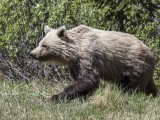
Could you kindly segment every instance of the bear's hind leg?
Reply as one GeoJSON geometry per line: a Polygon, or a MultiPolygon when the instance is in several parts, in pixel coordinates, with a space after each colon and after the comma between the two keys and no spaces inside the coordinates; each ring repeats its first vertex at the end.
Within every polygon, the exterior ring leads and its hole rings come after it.
{"type": "Polygon", "coordinates": [[[152,94],[154,98],[155,97],[157,96],[157,92],[158,92],[154,82],[153,79],[150,79],[146,87],[145,93],[146,92],[148,94],[152,94]]]}

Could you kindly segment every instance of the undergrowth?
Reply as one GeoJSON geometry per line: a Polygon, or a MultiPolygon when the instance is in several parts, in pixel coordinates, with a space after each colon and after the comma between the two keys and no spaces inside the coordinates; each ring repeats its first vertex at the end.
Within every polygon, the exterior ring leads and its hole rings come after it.
{"type": "Polygon", "coordinates": [[[25,83],[20,83],[13,81],[1,81],[0,86],[0,119],[3,120],[141,120],[155,120],[160,119],[160,97],[153,98],[152,96],[146,96],[142,93],[135,93],[131,94],[125,93],[118,88],[118,87],[111,84],[102,84],[93,95],[89,96],[86,100],[75,99],[69,102],[56,103],[54,102],[48,102],[45,100],[46,96],[49,96],[56,93],[69,84],[65,82],[61,83],[55,83],[47,81],[33,81],[27,84],[25,83]]]}

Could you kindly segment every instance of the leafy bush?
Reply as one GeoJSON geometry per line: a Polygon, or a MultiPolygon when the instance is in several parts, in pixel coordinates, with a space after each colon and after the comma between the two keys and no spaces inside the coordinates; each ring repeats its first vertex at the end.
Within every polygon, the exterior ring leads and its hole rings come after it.
{"type": "Polygon", "coordinates": [[[21,1],[15,0],[7,0],[1,1],[0,8],[0,52],[0,68],[3,72],[6,79],[11,79],[23,81],[28,81],[34,79],[52,79],[50,78],[58,79],[60,75],[61,77],[69,79],[67,69],[63,69],[54,65],[50,66],[42,65],[41,63],[34,61],[30,58],[29,53],[32,49],[36,47],[39,41],[44,36],[43,27],[47,24],[54,28],[57,28],[63,25],[67,25],[67,28],[71,28],[76,26],[80,24],[85,24],[99,29],[110,30],[116,30],[126,32],[133,34],[138,37],[142,40],[155,52],[157,59],[158,63],[156,67],[155,74],[155,79],[160,79],[160,51],[158,47],[159,43],[158,29],[159,21],[156,21],[159,15],[159,7],[158,5],[160,1],[151,0],[149,1],[135,1],[133,2],[129,0],[114,0],[110,1],[106,0],[76,0],[72,1],[64,0],[25,0],[21,1]]]}

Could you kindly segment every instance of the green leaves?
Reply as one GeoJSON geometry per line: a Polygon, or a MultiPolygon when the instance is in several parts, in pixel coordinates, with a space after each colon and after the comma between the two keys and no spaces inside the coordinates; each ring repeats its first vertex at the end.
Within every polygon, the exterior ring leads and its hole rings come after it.
{"type": "Polygon", "coordinates": [[[38,44],[34,41],[38,41],[44,34],[43,29],[46,24],[54,28],[57,28],[63,25],[67,25],[67,28],[71,28],[76,26],[80,24],[86,24],[86,25],[100,29],[109,30],[114,30],[121,31],[133,34],[137,36],[152,48],[153,48],[157,54],[159,51],[157,43],[158,39],[158,33],[157,26],[159,26],[159,22],[155,22],[155,19],[158,19],[160,12],[160,0],[141,1],[137,0],[131,1],[133,0],[111,0],[113,1],[105,0],[76,0],[72,1],[64,0],[32,0],[1,0],[0,7],[0,50],[7,48],[13,49],[12,51],[13,56],[19,49],[14,47],[14,44],[19,44],[21,40],[26,39],[31,45],[38,44]]]}

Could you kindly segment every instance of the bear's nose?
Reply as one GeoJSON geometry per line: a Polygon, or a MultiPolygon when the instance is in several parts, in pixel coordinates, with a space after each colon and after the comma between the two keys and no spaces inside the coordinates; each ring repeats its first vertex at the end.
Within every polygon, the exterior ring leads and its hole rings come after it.
{"type": "Polygon", "coordinates": [[[36,58],[35,54],[32,52],[30,52],[30,56],[34,59],[36,58]]]}

